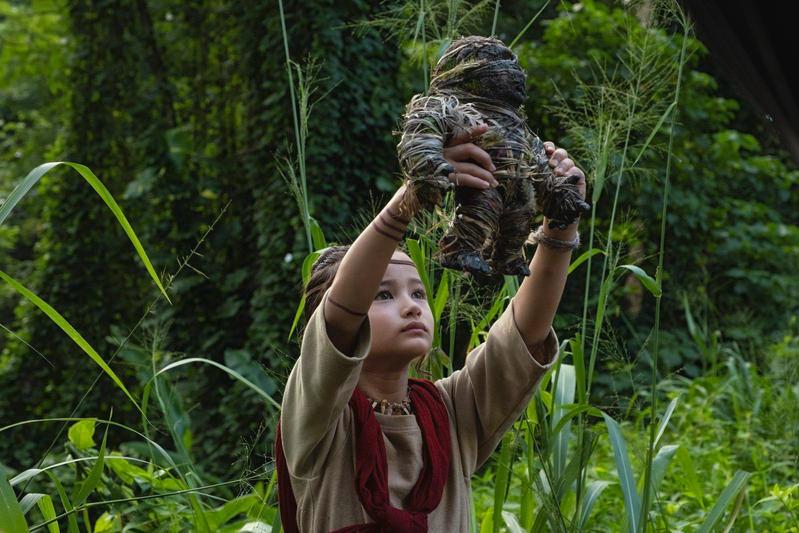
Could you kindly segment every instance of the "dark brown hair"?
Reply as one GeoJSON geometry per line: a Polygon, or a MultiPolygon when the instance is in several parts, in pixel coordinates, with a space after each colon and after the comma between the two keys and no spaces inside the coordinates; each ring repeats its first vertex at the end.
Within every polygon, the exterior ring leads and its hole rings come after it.
{"type": "MultiPolygon", "coordinates": [[[[321,302],[322,298],[327,290],[332,284],[341,262],[351,245],[340,245],[327,247],[313,264],[308,281],[304,288],[305,303],[304,314],[306,325],[321,302]]],[[[415,361],[414,367],[417,372],[431,377],[429,373],[421,369],[422,364],[428,355],[426,354],[415,361]]],[[[401,243],[396,250],[407,253],[401,243]]]]}

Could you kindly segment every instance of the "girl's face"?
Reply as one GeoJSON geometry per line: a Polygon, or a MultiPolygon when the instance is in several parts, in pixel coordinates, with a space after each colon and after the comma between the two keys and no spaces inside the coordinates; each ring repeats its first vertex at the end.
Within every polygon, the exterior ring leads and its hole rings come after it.
{"type": "Polygon", "coordinates": [[[392,257],[392,261],[405,261],[412,264],[403,264],[389,263],[377,293],[368,313],[372,336],[371,350],[365,363],[374,368],[379,367],[385,369],[403,369],[416,358],[423,356],[429,351],[432,345],[434,321],[432,311],[428,303],[424,287],[410,257],[400,251],[396,251],[392,257]]]}

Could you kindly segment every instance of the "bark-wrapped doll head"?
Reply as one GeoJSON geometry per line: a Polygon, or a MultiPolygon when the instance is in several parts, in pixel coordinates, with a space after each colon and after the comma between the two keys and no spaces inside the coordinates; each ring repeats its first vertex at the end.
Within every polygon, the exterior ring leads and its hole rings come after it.
{"type": "Polygon", "coordinates": [[[526,95],[525,83],[526,77],[525,73],[518,63],[516,55],[500,40],[492,37],[468,36],[454,41],[447,49],[438,62],[433,72],[430,88],[430,94],[440,94],[464,92],[512,107],[519,107],[524,103],[526,95]]]}

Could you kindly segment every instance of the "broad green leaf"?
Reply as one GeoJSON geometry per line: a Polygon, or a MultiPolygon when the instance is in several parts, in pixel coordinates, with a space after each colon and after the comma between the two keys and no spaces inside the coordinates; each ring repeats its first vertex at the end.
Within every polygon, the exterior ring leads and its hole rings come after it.
{"type": "Polygon", "coordinates": [[[587,486],[585,495],[582,502],[581,511],[579,519],[578,531],[584,530],[588,518],[596,501],[604,490],[612,483],[604,480],[594,480],[587,486]]]}
{"type": "Polygon", "coordinates": [[[0,465],[0,531],[11,533],[27,533],[29,530],[25,520],[23,512],[13,489],[7,479],[5,470],[0,465]]]}
{"type": "Polygon", "coordinates": [[[94,349],[60,313],[54,309],[46,302],[4,272],[0,271],[0,277],[47,314],[50,319],[55,323],[99,366],[106,372],[116,384],[127,396],[141,413],[141,408],[119,378],[94,349]]]}
{"type": "Polygon", "coordinates": [[[128,236],[150,275],[168,302],[172,303],[164,288],[137,236],[120,208],[113,197],[107,189],[88,167],[77,163],[67,162],[47,162],[33,169],[11,193],[0,208],[0,226],[24,196],[41,178],[46,173],[57,166],[64,165],[71,167],[81,175],[97,192],[112,212],[128,236]]]}
{"type": "Polygon", "coordinates": [[[94,525],[93,533],[108,533],[120,531],[122,527],[120,514],[109,512],[104,512],[97,520],[94,525]]]}
{"type": "Polygon", "coordinates": [[[657,281],[650,276],[641,268],[635,265],[621,265],[616,268],[623,268],[632,272],[635,276],[645,287],[652,294],[657,297],[662,296],[662,291],[657,281]]]}
{"type": "Polygon", "coordinates": [[[721,518],[726,508],[729,504],[738,494],[744,488],[752,474],[744,471],[737,471],[733,478],[721,494],[703,523],[696,533],[709,533],[721,518]]]}
{"type": "MultiPolygon", "coordinates": [[[[552,419],[552,426],[558,426],[566,411],[566,406],[574,403],[575,389],[576,382],[574,369],[573,365],[560,364],[555,382],[554,401],[552,419]]],[[[560,425],[559,431],[551,433],[554,439],[553,448],[553,476],[556,481],[563,477],[567,463],[569,442],[571,438],[571,424],[569,420],[560,425]]]]}
{"type": "Polygon", "coordinates": [[[219,530],[222,526],[226,524],[233,518],[238,515],[245,513],[256,506],[260,505],[260,500],[257,495],[251,493],[246,495],[232,499],[221,506],[213,510],[205,512],[210,526],[215,531],[219,530]]]}
{"type": "Polygon", "coordinates": [[[653,494],[655,494],[665,476],[665,474],[671,461],[678,449],[680,445],[664,445],[657,453],[653,460],[652,469],[652,478],[653,494]]]}
{"type": "Polygon", "coordinates": [[[614,452],[614,457],[617,469],[620,485],[624,500],[628,530],[634,533],[638,531],[638,518],[641,505],[640,498],[636,487],[636,483],[630,463],[625,440],[622,434],[618,423],[604,412],[603,415],[606,423],[614,452]]]}
{"type": "Polygon", "coordinates": [[[71,425],[68,431],[68,439],[80,450],[88,449],[95,445],[93,438],[95,430],[95,419],[84,419],[71,425]]]}

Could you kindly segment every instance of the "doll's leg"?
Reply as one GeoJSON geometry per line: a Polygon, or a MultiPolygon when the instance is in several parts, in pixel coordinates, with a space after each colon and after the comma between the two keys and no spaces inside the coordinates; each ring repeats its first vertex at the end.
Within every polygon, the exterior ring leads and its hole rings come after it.
{"type": "Polygon", "coordinates": [[[491,253],[490,265],[495,272],[503,274],[529,276],[530,271],[523,255],[523,245],[532,230],[534,210],[534,191],[532,181],[527,179],[508,179],[505,191],[505,208],[499,220],[497,236],[493,239],[493,249],[491,253]]]}
{"type": "Polygon", "coordinates": [[[500,192],[496,189],[479,189],[468,187],[458,187],[455,192],[456,207],[455,215],[447,233],[440,241],[437,259],[444,267],[479,274],[491,274],[489,264],[483,259],[482,252],[487,238],[497,230],[498,216],[502,209],[500,192]]]}

